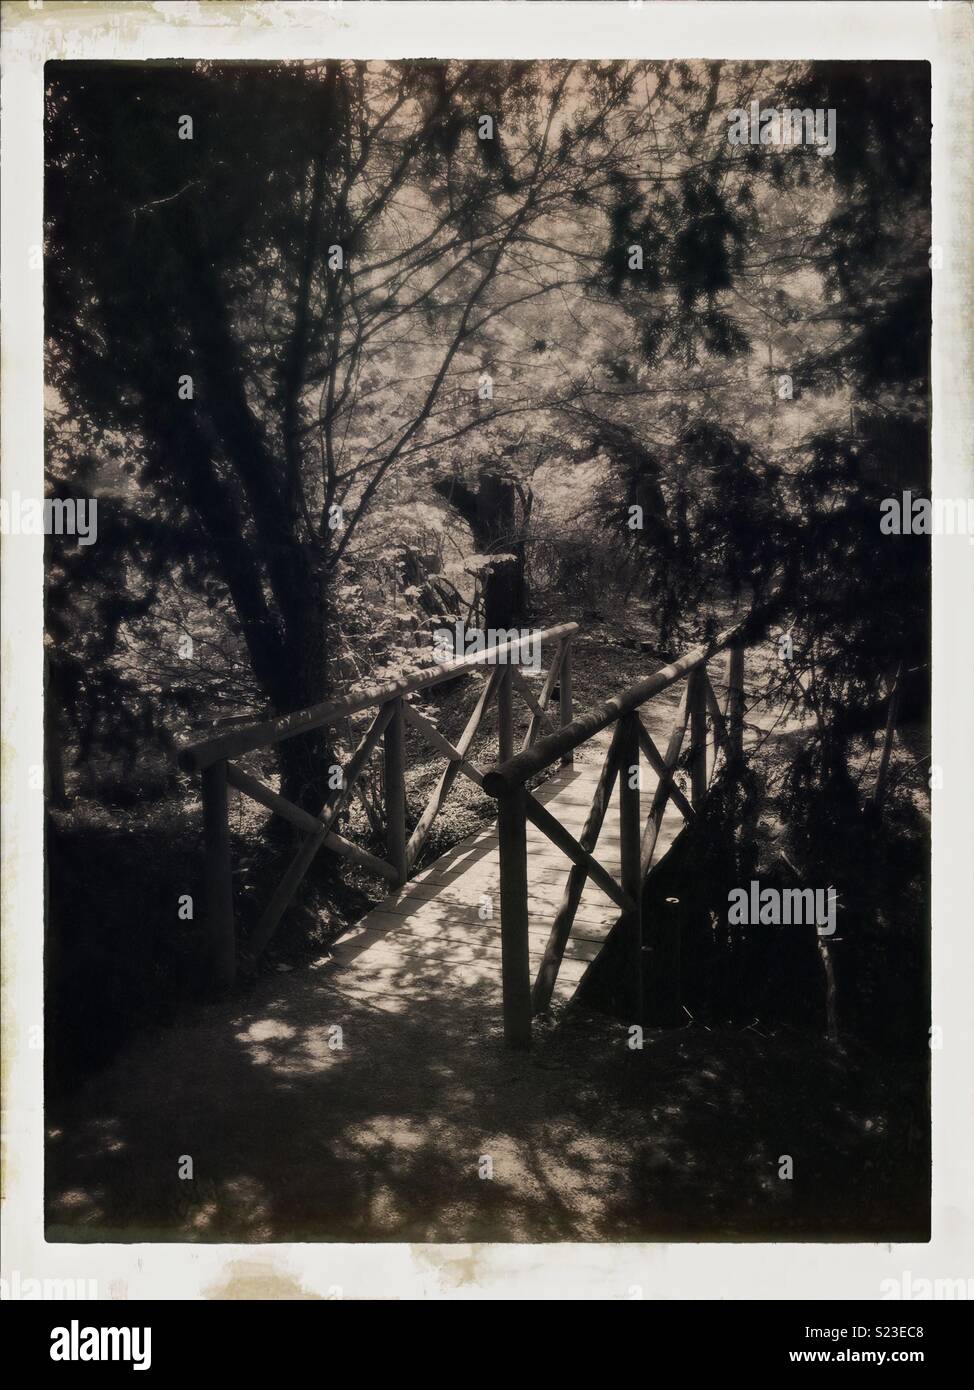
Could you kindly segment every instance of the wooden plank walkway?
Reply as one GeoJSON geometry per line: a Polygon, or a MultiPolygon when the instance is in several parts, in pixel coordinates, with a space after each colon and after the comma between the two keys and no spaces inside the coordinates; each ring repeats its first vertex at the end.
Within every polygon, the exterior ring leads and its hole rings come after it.
{"type": "MultiPolygon", "coordinates": [[[[483,1004],[501,1004],[500,874],[497,829],[493,826],[467,837],[379,905],[334,944],[326,969],[343,992],[406,1004],[456,988],[469,1003],[472,991],[483,1004]]],[[[572,864],[539,830],[529,823],[527,830],[529,907],[529,950],[532,978],[536,975],[572,864]]],[[[552,998],[567,1002],[576,991],[619,916],[619,908],[588,878],[581,899],[552,998]]],[[[609,740],[608,731],[585,746],[586,761],[573,768],[561,768],[534,792],[536,797],[578,839],[589,810],[609,740]]],[[[616,786],[593,854],[618,882],[620,874],[618,790],[616,786]]],[[[653,863],[659,863],[683,827],[683,818],[672,802],[668,802],[653,863]]],[[[641,806],[645,821],[659,779],[643,759],[641,763],[641,806]]]]}

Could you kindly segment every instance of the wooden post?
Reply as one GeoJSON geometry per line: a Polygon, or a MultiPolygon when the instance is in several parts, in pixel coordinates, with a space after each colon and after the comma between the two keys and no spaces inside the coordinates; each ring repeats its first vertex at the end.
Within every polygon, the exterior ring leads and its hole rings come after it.
{"type": "Polygon", "coordinates": [[[641,800],[639,784],[639,764],[638,715],[635,711],[624,717],[619,752],[619,789],[621,886],[635,904],[634,910],[627,914],[623,927],[625,971],[631,978],[631,1004],[634,1022],[643,1024],[642,882],[641,865],[641,800]]]}
{"type": "Polygon", "coordinates": [[[513,683],[510,665],[503,666],[497,693],[498,711],[498,762],[504,763],[513,756],[514,748],[513,713],[513,683]]]}
{"type": "Polygon", "coordinates": [[[236,961],[230,846],[227,800],[227,762],[221,759],[202,771],[202,790],[205,855],[205,911],[207,964],[211,983],[218,992],[232,988],[235,979],[236,961]]]}
{"type": "Polygon", "coordinates": [[[744,647],[741,641],[737,640],[730,647],[729,669],[728,718],[727,722],[730,745],[730,756],[739,763],[743,757],[744,687],[744,647]]]}
{"type": "Polygon", "coordinates": [[[405,794],[404,729],[403,701],[402,697],[392,701],[393,713],[384,733],[384,777],[386,824],[386,847],[388,860],[398,875],[398,887],[405,883],[407,876],[405,813],[406,809],[405,794]]]}
{"type": "Polygon", "coordinates": [[[528,926],[526,819],[526,792],[522,785],[498,797],[498,816],[500,863],[502,972],[504,1033],[505,1041],[511,1047],[529,1047],[531,1042],[531,991],[528,926]]]}
{"type": "MultiPolygon", "coordinates": [[[[571,723],[573,715],[572,678],[572,651],[571,640],[566,641],[560,676],[559,689],[559,708],[560,724],[564,726],[571,723]]],[[[574,759],[574,750],[570,750],[561,758],[562,765],[572,767],[574,759]]]]}
{"type": "Polygon", "coordinates": [[[689,688],[688,699],[690,715],[690,753],[691,805],[695,811],[702,807],[707,791],[707,776],[706,669],[702,663],[692,671],[688,678],[689,688]]]}

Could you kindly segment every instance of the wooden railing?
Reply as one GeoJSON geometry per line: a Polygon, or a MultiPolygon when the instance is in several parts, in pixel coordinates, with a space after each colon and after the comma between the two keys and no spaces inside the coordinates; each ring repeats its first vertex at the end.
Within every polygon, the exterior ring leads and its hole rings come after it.
{"type": "Polygon", "coordinates": [[[744,640],[738,627],[699,647],[488,771],[483,788],[498,801],[500,868],[502,972],[505,1040],[512,1046],[530,1045],[532,1017],[549,1003],[586,880],[590,877],[622,910],[616,930],[622,933],[633,1020],[643,1022],[643,888],[652,865],[667,803],[672,800],[686,823],[692,822],[702,806],[722,752],[730,766],[738,766],[743,756],[744,640]],[[615,725],[587,819],[578,840],[527,790],[526,783],[587,740],[615,725]],[[530,970],[526,827],[528,820],[570,859],[572,865],[536,979],[532,983],[530,970]],[[639,715],[640,706],[682,680],[686,684],[664,753],[659,750],[639,715]],[[620,882],[593,855],[617,777],[620,820],[620,882]],[[640,752],[660,779],[643,826],[638,773],[640,752]],[[722,712],[708,673],[708,662],[728,649],[727,702],[722,712]],[[689,801],[674,778],[689,725],[690,741],[687,757],[690,789],[689,801]],[[708,751],[712,738],[713,760],[708,772],[708,751]]]}
{"type": "MultiPolygon", "coordinates": [[[[347,700],[325,703],[269,721],[233,727],[183,745],[178,759],[184,770],[201,773],[205,848],[205,915],[210,978],[217,988],[228,988],[234,980],[237,962],[227,790],[233,787],[304,832],[304,837],[248,941],[248,964],[253,964],[265,948],[318,851],[324,847],[396,885],[404,883],[416,865],[433,822],[459,773],[483,787],[485,773],[470,759],[470,749],[489,705],[496,699],[498,710],[498,758],[503,764],[514,756],[514,693],[521,695],[531,714],[521,753],[529,752],[546,725],[554,730],[572,721],[571,641],[579,626],[570,622],[428,668],[406,680],[374,686],[347,700]],[[378,710],[342,772],[339,787],[318,816],[309,813],[237,765],[233,759],[316,729],[337,725],[373,707],[378,710]],[[348,840],[333,827],[359,781],[366,773],[381,741],[384,767],[385,859],[348,840]],[[468,722],[455,745],[407,702],[410,695],[485,667],[491,671],[468,722]],[[407,837],[404,735],[408,723],[448,762],[411,834],[407,837]],[[536,697],[517,664],[524,645],[557,644],[540,695],[536,697]],[[558,722],[548,708],[557,694],[558,722]]],[[[562,760],[572,759],[568,748],[562,760]]]]}

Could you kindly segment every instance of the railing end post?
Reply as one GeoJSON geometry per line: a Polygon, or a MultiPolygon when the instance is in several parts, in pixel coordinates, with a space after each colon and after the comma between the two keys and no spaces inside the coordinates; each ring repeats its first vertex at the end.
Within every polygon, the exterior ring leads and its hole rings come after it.
{"type": "Polygon", "coordinates": [[[641,846],[642,816],[639,765],[640,750],[638,732],[639,714],[634,710],[623,717],[618,754],[618,787],[620,818],[620,851],[621,885],[633,903],[623,927],[625,940],[626,973],[630,978],[629,992],[635,1017],[639,1023],[643,1024],[643,931],[642,910],[643,878],[641,866],[641,846]]]}
{"type": "Polygon", "coordinates": [[[528,923],[526,822],[526,793],[522,784],[498,796],[498,824],[500,860],[502,976],[504,1039],[507,1046],[514,1048],[528,1048],[532,1039],[532,1013],[528,923]]]}
{"type": "Polygon", "coordinates": [[[384,781],[386,816],[386,847],[388,861],[396,871],[398,878],[397,886],[402,887],[408,876],[405,818],[406,813],[403,697],[399,696],[390,702],[393,706],[392,715],[384,731],[384,781]]]}
{"type": "Polygon", "coordinates": [[[690,758],[691,804],[695,811],[700,810],[706,798],[708,781],[707,772],[707,716],[706,693],[706,662],[701,662],[688,675],[688,696],[690,731],[690,758]]]}
{"type": "MultiPolygon", "coordinates": [[[[572,641],[570,637],[566,640],[559,679],[559,708],[560,723],[563,728],[572,722],[573,714],[572,669],[572,641]]],[[[569,749],[562,757],[562,765],[569,768],[574,766],[574,749],[569,749]]]]}

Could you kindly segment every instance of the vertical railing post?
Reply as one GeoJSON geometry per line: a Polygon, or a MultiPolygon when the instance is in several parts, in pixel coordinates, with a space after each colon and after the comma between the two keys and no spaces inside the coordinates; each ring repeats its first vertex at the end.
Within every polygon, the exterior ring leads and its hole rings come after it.
{"type": "Polygon", "coordinates": [[[387,860],[397,872],[399,886],[405,883],[407,876],[405,775],[403,698],[392,700],[393,713],[384,733],[384,776],[387,860]]]}
{"type": "Polygon", "coordinates": [[[522,785],[498,796],[498,820],[500,864],[503,1016],[505,1043],[512,1047],[529,1047],[531,1042],[531,986],[529,957],[525,789],[522,785]]]}
{"type": "Polygon", "coordinates": [[[638,729],[638,714],[634,711],[624,717],[620,742],[618,780],[619,788],[621,887],[634,902],[634,909],[627,913],[623,926],[624,973],[631,981],[630,997],[634,1021],[643,1024],[643,971],[641,841],[641,806],[638,729]]]}
{"type": "Polygon", "coordinates": [[[506,664],[502,671],[497,693],[498,719],[498,761],[502,763],[513,757],[514,747],[513,710],[513,682],[510,664],[506,664]]]}
{"type": "Polygon", "coordinates": [[[728,733],[731,746],[731,757],[739,763],[743,757],[744,691],[744,643],[738,639],[730,647],[728,686],[728,733]]]}
{"type": "MultiPolygon", "coordinates": [[[[573,714],[572,679],[572,644],[570,637],[566,640],[559,679],[559,711],[560,723],[562,727],[572,722],[573,714]]],[[[573,767],[573,750],[569,750],[562,758],[562,765],[573,767]]]]}
{"type": "Polygon", "coordinates": [[[227,762],[221,759],[202,771],[202,792],[205,858],[205,913],[207,968],[211,985],[218,993],[231,988],[235,980],[236,958],[227,793],[227,762]]]}
{"type": "Polygon", "coordinates": [[[689,686],[688,697],[690,728],[690,757],[691,805],[696,810],[701,808],[706,797],[707,787],[707,746],[706,665],[702,662],[690,672],[688,678],[689,686]]]}

